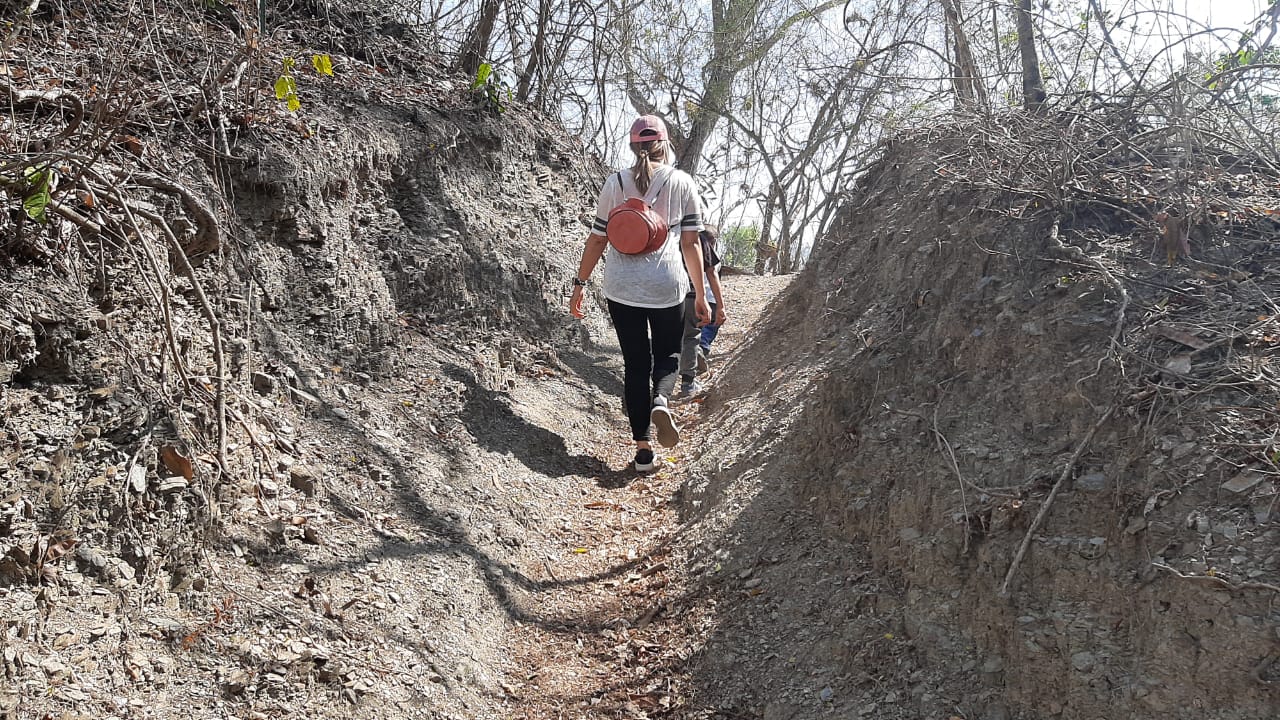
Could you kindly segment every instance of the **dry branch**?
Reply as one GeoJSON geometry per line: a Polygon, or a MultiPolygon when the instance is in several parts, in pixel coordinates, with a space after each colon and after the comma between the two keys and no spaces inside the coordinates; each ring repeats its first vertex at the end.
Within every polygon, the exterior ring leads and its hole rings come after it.
{"type": "Polygon", "coordinates": [[[999,592],[1002,597],[1007,597],[1009,585],[1026,553],[1035,533],[1038,531],[1062,486],[1070,476],[1080,457],[1098,430],[1109,419],[1115,408],[1114,404],[1097,420],[1077,446],[1038,512],[1022,541],[1007,572],[999,592]]]}
{"type": "Polygon", "coordinates": [[[78,95],[67,90],[57,89],[43,91],[27,90],[20,90],[14,87],[6,77],[0,75],[0,98],[4,99],[11,107],[16,108],[27,106],[39,106],[43,104],[56,105],[69,104],[73,115],[63,130],[57,134],[44,140],[28,142],[28,151],[39,152],[51,149],[59,143],[74,134],[83,122],[85,114],[85,105],[78,95]]]}
{"type": "MultiPolygon", "coordinates": [[[[227,451],[226,364],[223,349],[220,321],[204,290],[202,285],[180,242],[164,218],[151,210],[132,205],[131,209],[157,226],[168,242],[183,274],[191,281],[193,290],[210,327],[215,365],[215,408],[217,428],[217,456],[220,470],[224,475],[228,474],[227,451]]],[[[128,204],[117,190],[114,197],[122,204],[128,204]]]]}

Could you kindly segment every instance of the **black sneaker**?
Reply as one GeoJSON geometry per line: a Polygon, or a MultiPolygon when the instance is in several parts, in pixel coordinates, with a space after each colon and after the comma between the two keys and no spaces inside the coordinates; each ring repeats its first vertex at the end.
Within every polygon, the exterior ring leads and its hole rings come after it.
{"type": "Polygon", "coordinates": [[[646,472],[654,470],[657,466],[657,461],[654,452],[650,449],[638,449],[636,453],[634,463],[636,471],[641,472],[646,472]]]}
{"type": "Polygon", "coordinates": [[[657,429],[657,440],[665,447],[673,447],[678,444],[680,437],[679,431],[675,423],[674,418],[667,406],[667,399],[660,395],[654,399],[654,403],[651,413],[651,420],[657,429]]]}

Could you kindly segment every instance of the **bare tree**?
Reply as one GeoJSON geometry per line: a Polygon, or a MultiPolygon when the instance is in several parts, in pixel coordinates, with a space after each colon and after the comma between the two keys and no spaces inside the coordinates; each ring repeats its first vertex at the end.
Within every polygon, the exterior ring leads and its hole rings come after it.
{"type": "Polygon", "coordinates": [[[955,60],[954,83],[957,107],[962,109],[979,110],[988,108],[987,93],[964,26],[960,0],[942,0],[942,6],[946,23],[951,36],[951,42],[955,60]]]}
{"type": "Polygon", "coordinates": [[[462,48],[455,69],[466,76],[471,77],[476,75],[481,64],[485,61],[489,54],[491,41],[500,5],[500,0],[484,0],[478,18],[462,48]]]}
{"type": "MultiPolygon", "coordinates": [[[[789,10],[789,3],[765,0],[711,0],[710,34],[704,39],[709,51],[701,65],[700,83],[684,77],[673,78],[679,82],[650,81],[646,77],[650,68],[664,68],[664,72],[679,72],[674,66],[683,62],[683,57],[663,57],[663,48],[631,42],[622,46],[627,64],[627,94],[637,112],[664,116],[677,142],[681,167],[692,174],[698,173],[705,148],[722,116],[722,111],[733,104],[735,80],[743,70],[763,60],[774,47],[800,24],[817,19],[822,13],[844,4],[844,0],[825,0],[814,7],[789,10]],[[660,98],[656,93],[665,90],[668,97],[660,98]]],[[[702,39],[681,38],[681,45],[687,48],[702,39]]],[[[646,5],[643,10],[647,17],[653,13],[653,7],[646,5]]],[[[629,19],[633,27],[645,21],[629,19]]],[[[687,56],[698,57],[697,51],[690,51],[687,56]]]]}
{"type": "Polygon", "coordinates": [[[1024,106],[1028,111],[1037,112],[1041,110],[1046,98],[1037,50],[1031,13],[1031,0],[1017,0],[1017,24],[1018,48],[1021,61],[1023,97],[1024,106]]]}

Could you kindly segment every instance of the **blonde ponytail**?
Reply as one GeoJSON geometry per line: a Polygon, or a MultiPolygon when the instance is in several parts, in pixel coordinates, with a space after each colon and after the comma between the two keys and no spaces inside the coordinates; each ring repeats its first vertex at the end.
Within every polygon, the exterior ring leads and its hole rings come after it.
{"type": "Polygon", "coordinates": [[[638,143],[631,143],[631,149],[636,156],[636,162],[632,169],[633,179],[637,188],[641,194],[647,193],[652,181],[654,163],[662,164],[666,162],[668,157],[668,144],[666,140],[652,140],[638,143]]]}

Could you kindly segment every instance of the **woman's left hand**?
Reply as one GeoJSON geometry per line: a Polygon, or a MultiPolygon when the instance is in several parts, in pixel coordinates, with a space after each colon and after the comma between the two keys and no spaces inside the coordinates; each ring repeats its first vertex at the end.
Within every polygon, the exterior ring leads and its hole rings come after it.
{"type": "Polygon", "coordinates": [[[576,284],[573,288],[569,305],[569,311],[572,316],[578,319],[585,319],[585,314],[583,304],[584,296],[583,287],[576,284]]]}

